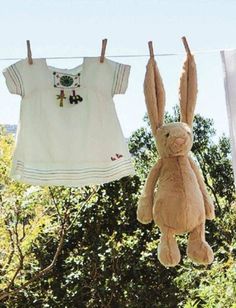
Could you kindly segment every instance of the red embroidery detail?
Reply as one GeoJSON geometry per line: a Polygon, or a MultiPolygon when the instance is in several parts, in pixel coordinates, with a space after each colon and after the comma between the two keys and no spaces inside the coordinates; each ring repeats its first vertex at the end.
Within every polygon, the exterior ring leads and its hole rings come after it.
{"type": "Polygon", "coordinates": [[[123,157],[123,155],[119,154],[116,153],[116,156],[118,159],[123,157]]]}
{"type": "Polygon", "coordinates": [[[111,160],[114,161],[123,157],[123,155],[119,154],[116,153],[116,155],[115,153],[116,157],[111,157],[111,160]]]}

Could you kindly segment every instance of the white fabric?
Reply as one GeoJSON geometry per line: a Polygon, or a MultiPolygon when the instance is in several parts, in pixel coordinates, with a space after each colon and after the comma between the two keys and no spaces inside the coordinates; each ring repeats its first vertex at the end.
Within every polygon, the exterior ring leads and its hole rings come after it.
{"type": "Polygon", "coordinates": [[[72,69],[60,69],[47,65],[46,59],[33,59],[33,65],[29,65],[27,59],[18,62],[5,69],[3,73],[10,93],[22,95],[20,117],[11,172],[11,176],[16,180],[26,183],[38,185],[51,185],[80,186],[106,183],[135,173],[130,160],[130,155],[117,116],[113,99],[114,94],[125,93],[128,83],[130,66],[117,63],[106,58],[104,63],[99,63],[99,57],[85,58],[82,64],[72,69]],[[73,91],[83,99],[76,104],[70,104],[69,98],[73,91]],[[63,107],[60,107],[60,101],[57,97],[61,92],[63,90],[66,98],[63,102],[63,107]]]}
{"type": "Polygon", "coordinates": [[[226,98],[227,110],[229,125],[231,143],[232,153],[232,157],[234,173],[235,186],[236,184],[236,50],[228,50],[226,51],[221,51],[221,56],[223,64],[224,74],[224,81],[226,98]]]}

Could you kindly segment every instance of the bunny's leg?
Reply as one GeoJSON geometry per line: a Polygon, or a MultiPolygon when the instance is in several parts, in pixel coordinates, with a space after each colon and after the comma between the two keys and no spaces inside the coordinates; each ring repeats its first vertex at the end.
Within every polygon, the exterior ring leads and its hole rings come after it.
{"type": "Polygon", "coordinates": [[[191,260],[200,264],[209,264],[213,262],[214,257],[213,252],[211,248],[207,242],[205,240],[205,224],[203,223],[197,227],[190,233],[188,242],[187,253],[189,257],[191,260]]]}
{"type": "Polygon", "coordinates": [[[180,258],[181,258],[179,249],[175,238],[175,234],[173,230],[169,228],[165,227],[161,229],[162,234],[161,236],[160,243],[158,247],[158,257],[160,262],[166,267],[171,267],[175,266],[180,262],[180,258]]]}

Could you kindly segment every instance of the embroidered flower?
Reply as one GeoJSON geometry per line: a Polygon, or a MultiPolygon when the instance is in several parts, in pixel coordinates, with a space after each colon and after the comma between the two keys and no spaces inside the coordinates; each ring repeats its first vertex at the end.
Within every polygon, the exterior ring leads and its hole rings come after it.
{"type": "Polygon", "coordinates": [[[67,74],[59,72],[53,72],[54,82],[54,87],[62,89],[75,89],[79,87],[80,87],[80,73],[76,74],[78,75],[67,74]]]}

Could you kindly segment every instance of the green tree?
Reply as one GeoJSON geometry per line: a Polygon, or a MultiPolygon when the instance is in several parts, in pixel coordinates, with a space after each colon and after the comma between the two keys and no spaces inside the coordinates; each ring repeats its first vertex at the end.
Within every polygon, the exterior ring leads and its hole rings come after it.
{"type": "MultiPolygon", "coordinates": [[[[138,198],[147,173],[157,158],[156,148],[148,125],[137,130],[130,138],[129,145],[135,166],[137,176],[129,177],[100,186],[88,187],[82,189],[57,187],[47,188],[35,188],[15,183],[8,178],[12,138],[1,133],[1,147],[4,153],[0,162],[2,188],[1,192],[2,204],[0,237],[2,241],[1,252],[5,249],[6,253],[0,254],[1,260],[8,260],[11,249],[11,242],[5,217],[9,208],[12,212],[10,221],[14,231],[16,213],[20,213],[21,217],[17,223],[21,238],[23,234],[23,226],[27,227],[27,234],[35,225],[34,221],[38,221],[41,214],[46,213],[31,239],[24,238],[20,246],[24,257],[22,266],[13,282],[7,290],[12,295],[4,299],[3,304],[7,307],[140,307],[210,307],[209,303],[216,307],[224,303],[236,301],[236,296],[232,295],[235,288],[235,253],[236,243],[234,229],[236,214],[232,204],[235,198],[229,141],[225,136],[214,142],[213,138],[215,133],[212,120],[206,119],[197,114],[194,121],[195,140],[193,148],[194,156],[202,169],[207,186],[215,201],[218,218],[211,222],[207,222],[206,231],[207,239],[214,249],[216,257],[213,265],[206,267],[193,264],[185,257],[186,236],[178,237],[183,258],[180,265],[175,268],[167,269],[161,265],[157,259],[157,248],[160,236],[158,228],[151,224],[143,226],[136,219],[136,211],[138,198]],[[56,261],[46,273],[38,277],[37,273],[51,265],[56,255],[56,261]],[[21,285],[31,281],[26,287],[21,289],[21,285]],[[13,211],[17,200],[18,212],[13,211]],[[217,287],[219,281],[223,284],[221,289],[217,287]],[[227,288],[228,292],[223,293],[223,288],[227,288]],[[14,196],[13,201],[7,201],[14,196]]],[[[12,264],[12,271],[7,270],[2,274],[1,287],[6,287],[19,266],[19,252],[16,248],[12,264]]],[[[166,114],[166,121],[176,121],[180,117],[176,107],[173,114],[166,114]]]]}

